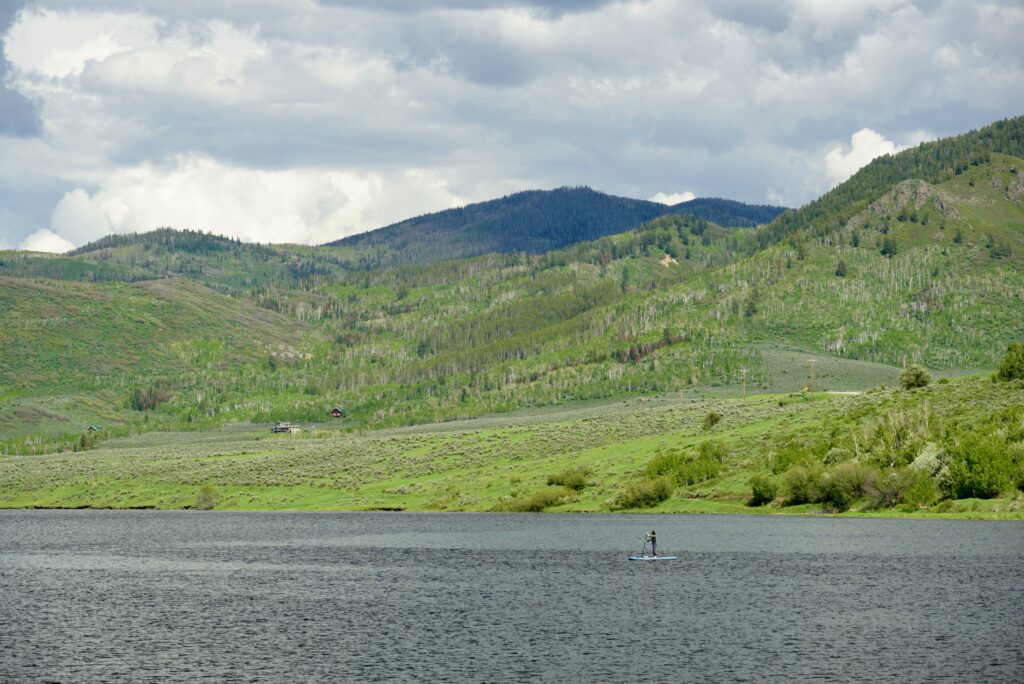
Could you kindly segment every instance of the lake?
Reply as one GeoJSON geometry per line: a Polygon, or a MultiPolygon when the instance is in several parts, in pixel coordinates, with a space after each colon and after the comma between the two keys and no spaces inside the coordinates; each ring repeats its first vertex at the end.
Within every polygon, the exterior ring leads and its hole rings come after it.
{"type": "Polygon", "coordinates": [[[737,516],[553,515],[357,513],[261,513],[118,511],[0,511],[0,679],[7,682],[190,681],[502,681],[663,682],[795,680],[898,682],[1024,681],[1024,523],[737,516]],[[678,553],[679,561],[629,563],[650,528],[657,530],[661,554],[678,553]]]}

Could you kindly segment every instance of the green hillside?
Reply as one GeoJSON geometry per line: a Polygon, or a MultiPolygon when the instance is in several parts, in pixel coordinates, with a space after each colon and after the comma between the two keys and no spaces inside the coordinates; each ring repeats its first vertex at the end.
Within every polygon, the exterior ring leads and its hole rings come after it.
{"type": "Polygon", "coordinates": [[[427,264],[475,256],[487,253],[527,252],[537,254],[631,229],[662,215],[677,214],[713,221],[725,226],[753,226],[770,221],[784,210],[779,207],[748,205],[738,202],[713,198],[700,198],[671,207],[655,202],[612,196],[583,187],[540,191],[525,191],[497,199],[412,218],[395,224],[330,243],[367,252],[370,266],[427,264]]]}
{"type": "MultiPolygon", "coordinates": [[[[222,390],[208,379],[243,373],[248,366],[265,365],[271,357],[298,357],[306,326],[300,322],[247,302],[231,299],[196,283],[180,280],[156,280],[133,284],[112,282],[100,284],[0,277],[0,346],[3,350],[0,368],[0,433],[10,448],[56,448],[76,442],[87,426],[101,423],[106,434],[120,426],[158,425],[172,417],[149,416],[146,411],[131,410],[132,393],[138,390],[162,394],[184,386],[206,387],[204,394],[215,395],[222,390]]],[[[190,417],[173,416],[174,423],[190,417]]]]}
{"type": "Polygon", "coordinates": [[[952,180],[972,168],[990,161],[994,153],[1024,158],[1024,116],[999,121],[980,129],[957,136],[919,144],[916,148],[877,158],[860,170],[849,179],[818,199],[800,208],[783,214],[762,231],[760,237],[762,244],[782,239],[789,235],[802,232],[819,236],[827,234],[841,227],[852,217],[891,189],[894,185],[907,180],[918,179],[934,184],[952,180]]]}

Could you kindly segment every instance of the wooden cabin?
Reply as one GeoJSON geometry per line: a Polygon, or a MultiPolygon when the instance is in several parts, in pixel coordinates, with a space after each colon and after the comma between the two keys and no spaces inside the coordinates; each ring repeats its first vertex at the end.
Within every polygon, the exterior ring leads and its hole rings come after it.
{"type": "Polygon", "coordinates": [[[335,407],[330,411],[330,415],[334,418],[341,418],[345,416],[345,412],[343,408],[339,407],[335,407]]]}

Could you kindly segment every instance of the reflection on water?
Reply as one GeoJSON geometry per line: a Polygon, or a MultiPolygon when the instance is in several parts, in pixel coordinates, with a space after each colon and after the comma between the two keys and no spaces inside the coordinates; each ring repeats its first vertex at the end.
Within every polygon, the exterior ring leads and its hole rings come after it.
{"type": "Polygon", "coordinates": [[[707,681],[771,679],[861,681],[1024,681],[1024,525],[1016,523],[810,519],[804,518],[341,513],[58,512],[0,511],[0,678],[4,681],[524,681],[707,681]],[[652,564],[628,563],[652,526],[658,531],[659,551],[680,554],[680,561],[652,564]]]}

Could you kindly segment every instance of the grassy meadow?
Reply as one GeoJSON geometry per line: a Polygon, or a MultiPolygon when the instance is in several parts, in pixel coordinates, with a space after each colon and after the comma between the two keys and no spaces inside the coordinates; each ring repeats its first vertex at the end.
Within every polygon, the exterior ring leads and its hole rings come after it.
{"type": "MultiPolygon", "coordinates": [[[[1024,428],[1020,383],[994,383],[987,377],[974,375],[913,390],[875,389],[862,393],[806,393],[723,396],[674,395],[536,411],[519,419],[513,414],[460,422],[368,432],[316,429],[292,435],[271,435],[268,425],[238,424],[201,432],[150,432],[110,440],[92,451],[11,457],[0,459],[0,507],[206,508],[249,510],[565,511],[644,510],[653,512],[827,514],[841,512],[829,503],[811,502],[789,505],[785,494],[764,506],[751,506],[751,478],[770,473],[787,449],[866,436],[897,423],[901,426],[881,439],[900,438],[916,452],[951,450],[984,416],[1008,409],[1011,413],[1010,440],[1018,451],[1024,428]],[[634,505],[623,503],[623,494],[639,483],[649,482],[652,464],[674,453],[696,455],[710,442],[722,458],[709,478],[693,483],[672,482],[664,500],[634,505]]],[[[942,499],[938,475],[934,499],[925,504],[883,506],[868,494],[857,496],[841,514],[1024,519],[1024,496],[1012,485],[990,498],[942,499]]],[[[888,445],[889,455],[906,446],[888,445]]],[[[830,463],[812,455],[805,460],[830,463]]]]}

